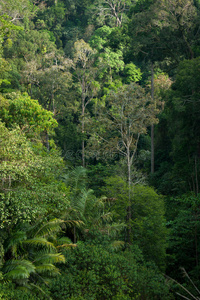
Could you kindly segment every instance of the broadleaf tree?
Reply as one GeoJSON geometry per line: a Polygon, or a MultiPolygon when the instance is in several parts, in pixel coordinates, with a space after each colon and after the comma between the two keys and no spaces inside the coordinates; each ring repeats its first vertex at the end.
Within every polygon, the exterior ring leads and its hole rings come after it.
{"type": "Polygon", "coordinates": [[[97,81],[98,68],[94,65],[96,51],[91,48],[84,40],[78,40],[74,45],[73,69],[73,76],[75,80],[75,84],[78,89],[81,101],[80,107],[81,113],[80,124],[81,122],[82,144],[82,162],[83,168],[85,165],[85,120],[86,110],[89,104],[95,97],[99,89],[99,84],[97,81]]]}
{"type": "MultiPolygon", "coordinates": [[[[150,95],[145,93],[145,90],[140,86],[135,83],[128,85],[124,85],[115,91],[111,91],[107,97],[108,104],[98,110],[98,117],[96,129],[91,137],[90,144],[97,147],[103,147],[119,153],[126,159],[127,173],[127,178],[129,189],[129,200],[127,216],[129,222],[131,219],[131,195],[132,175],[131,171],[135,157],[136,157],[138,143],[141,135],[147,133],[147,127],[157,122],[156,115],[157,111],[153,103],[150,95]],[[100,124],[104,123],[101,127],[100,124]]],[[[129,231],[129,239],[130,237],[130,232],[129,231]]],[[[131,231],[131,228],[128,229],[131,231]]]]}

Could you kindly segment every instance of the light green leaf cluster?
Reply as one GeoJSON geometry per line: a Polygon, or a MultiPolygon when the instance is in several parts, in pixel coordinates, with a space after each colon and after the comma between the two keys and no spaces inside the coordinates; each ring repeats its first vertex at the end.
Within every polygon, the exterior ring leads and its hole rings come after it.
{"type": "Polygon", "coordinates": [[[19,222],[29,222],[36,219],[38,217],[47,213],[57,215],[65,210],[68,205],[68,201],[69,189],[65,187],[65,185],[57,180],[64,166],[62,159],[56,149],[53,149],[49,152],[46,151],[44,146],[37,147],[37,145],[30,142],[22,131],[18,128],[10,130],[0,121],[0,139],[1,143],[0,152],[0,193],[1,191],[0,200],[0,224],[1,228],[5,228],[7,226],[14,226],[19,222]]]}
{"type": "Polygon", "coordinates": [[[44,131],[49,133],[53,133],[54,128],[58,125],[55,119],[53,119],[53,113],[42,108],[39,104],[37,100],[33,100],[26,94],[21,95],[19,94],[16,98],[8,100],[9,105],[5,107],[3,106],[0,112],[0,116],[2,121],[6,123],[7,127],[11,127],[15,124],[19,125],[22,130],[28,134],[34,133],[38,134],[44,131]]]}

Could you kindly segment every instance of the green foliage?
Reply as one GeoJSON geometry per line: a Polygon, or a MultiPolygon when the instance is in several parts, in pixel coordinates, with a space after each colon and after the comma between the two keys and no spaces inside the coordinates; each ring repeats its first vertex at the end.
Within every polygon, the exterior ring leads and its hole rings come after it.
{"type": "Polygon", "coordinates": [[[173,193],[184,193],[191,190],[198,194],[199,190],[198,186],[199,168],[199,116],[198,112],[199,108],[199,103],[198,101],[200,92],[198,82],[199,78],[199,74],[197,70],[199,68],[200,62],[199,58],[191,60],[186,60],[181,63],[178,70],[174,84],[172,86],[172,90],[167,93],[168,100],[166,104],[165,117],[167,121],[167,133],[170,138],[171,146],[172,147],[170,155],[173,162],[173,167],[171,172],[173,180],[173,193]],[[174,126],[176,127],[176,131],[174,130],[174,126]]]}
{"type": "MultiPolygon", "coordinates": [[[[168,199],[167,203],[168,213],[168,226],[170,230],[169,243],[169,249],[168,251],[170,255],[169,260],[169,267],[171,270],[171,277],[177,278],[177,269],[179,266],[185,268],[190,275],[191,275],[195,282],[198,278],[199,268],[199,260],[198,256],[199,248],[198,242],[199,236],[199,227],[200,225],[198,220],[199,208],[199,203],[200,199],[199,195],[195,196],[192,192],[191,194],[186,194],[180,197],[172,198],[168,199]],[[170,205],[173,209],[169,210],[170,205]],[[188,253],[192,254],[189,256],[186,254],[188,253]]],[[[179,273],[178,279],[182,282],[181,273],[179,273]]]]}
{"type": "Polygon", "coordinates": [[[31,16],[33,13],[33,7],[31,1],[27,0],[18,0],[14,1],[10,0],[2,0],[0,5],[1,11],[9,16],[13,23],[17,23],[18,25],[19,21],[17,20],[27,19],[25,18],[31,17],[31,16]]]}
{"type": "Polygon", "coordinates": [[[164,202],[162,196],[158,195],[151,187],[145,186],[135,186],[133,189],[132,219],[133,235],[133,239],[138,242],[138,244],[143,251],[144,257],[155,262],[161,269],[165,269],[165,265],[166,247],[167,245],[166,240],[167,236],[166,223],[164,215],[165,213],[164,202]]]}
{"type": "MultiPolygon", "coordinates": [[[[131,241],[139,246],[146,260],[153,261],[163,269],[165,263],[166,235],[163,200],[151,187],[135,184],[145,177],[134,169],[133,165],[146,172],[150,183],[165,195],[180,195],[166,200],[168,224],[171,231],[169,242],[167,271],[176,279],[178,266],[183,265],[198,284],[198,238],[199,224],[198,220],[200,163],[199,112],[199,70],[200,66],[199,1],[185,0],[129,0],[44,0],[0,0],[0,86],[0,132],[0,263],[4,265],[4,278],[21,284],[31,280],[37,281],[35,274],[44,276],[59,272],[52,266],[60,260],[58,252],[62,249],[71,247],[69,237],[86,242],[65,253],[69,260],[69,265],[63,268],[63,277],[58,279],[59,291],[54,284],[52,289],[55,297],[74,299],[171,299],[166,287],[155,266],[145,263],[135,248],[128,251],[124,249],[126,236],[131,234],[131,241]],[[154,95],[161,100],[162,112],[159,116],[160,124],[155,127],[155,173],[149,176],[149,125],[157,123],[155,105],[146,91],[149,87],[149,72],[150,60],[159,71],[154,78],[154,95]],[[79,165],[81,154],[83,165],[90,164],[88,179],[85,169],[80,168],[64,171],[64,163],[51,136],[61,148],[64,158],[71,167],[79,165]],[[45,221],[61,216],[66,220],[62,224],[63,231],[56,239],[55,234],[60,225],[45,221]],[[101,187],[107,185],[103,192],[107,197],[102,197],[101,187]],[[180,196],[190,190],[196,193],[180,196]],[[70,227],[65,228],[64,224],[68,219],[70,227]],[[117,173],[122,177],[110,177],[117,173]],[[108,239],[114,236],[116,240],[108,239]]],[[[29,289],[37,290],[34,284],[19,290],[10,282],[0,284],[0,299],[41,299],[50,297],[46,287],[46,295],[37,292],[33,297],[29,289]]]]}
{"type": "Polygon", "coordinates": [[[87,178],[86,169],[80,167],[76,168],[63,177],[63,180],[67,186],[70,185],[70,194],[69,198],[70,202],[70,208],[67,212],[65,218],[75,220],[80,220],[82,224],[78,224],[78,228],[74,228],[74,232],[73,233],[75,242],[79,238],[87,233],[95,229],[98,229],[110,236],[115,235],[123,229],[124,225],[123,223],[113,223],[112,221],[113,217],[112,212],[108,212],[106,209],[106,201],[105,197],[96,198],[94,194],[93,190],[87,188],[87,178]]]}
{"type": "Polygon", "coordinates": [[[136,1],[128,0],[123,0],[119,2],[116,0],[111,0],[107,1],[103,0],[96,0],[90,7],[89,12],[91,15],[90,17],[92,22],[96,25],[101,26],[105,24],[111,27],[121,27],[124,23],[128,22],[127,12],[128,12],[130,8],[135,2],[136,1]]]}
{"type": "Polygon", "coordinates": [[[123,56],[122,47],[120,44],[118,48],[113,50],[109,45],[109,41],[111,36],[114,29],[111,28],[107,26],[103,26],[95,31],[94,35],[92,36],[90,40],[90,44],[93,48],[97,49],[99,53],[98,57],[99,65],[101,69],[101,74],[100,72],[99,76],[102,80],[103,77],[105,82],[105,76],[109,77],[108,78],[107,80],[112,82],[114,76],[114,79],[119,73],[119,72],[124,70],[124,63],[123,56]]]}
{"type": "MultiPolygon", "coordinates": [[[[131,201],[131,221],[132,237],[133,243],[136,243],[142,251],[144,256],[147,260],[154,261],[161,269],[165,269],[166,247],[166,243],[167,231],[165,225],[165,219],[164,215],[165,211],[163,198],[155,192],[152,188],[147,186],[136,185],[131,187],[130,193],[131,201]]],[[[106,186],[104,190],[107,196],[111,198],[111,209],[116,213],[116,220],[125,220],[127,213],[127,209],[129,205],[129,188],[126,181],[119,177],[111,177],[106,180],[106,186]]]]}
{"type": "Polygon", "coordinates": [[[140,69],[136,67],[137,66],[132,63],[130,63],[125,66],[124,72],[127,77],[125,79],[125,83],[136,82],[140,81],[142,78],[142,74],[140,69]]]}
{"type": "Polygon", "coordinates": [[[9,105],[1,107],[0,116],[3,122],[4,122],[8,128],[14,127],[12,126],[16,124],[19,125],[22,131],[26,132],[28,136],[32,134],[36,134],[46,131],[44,132],[52,133],[54,128],[57,126],[57,122],[53,118],[53,113],[50,112],[42,108],[39,104],[37,100],[33,100],[26,94],[22,95],[17,95],[14,99],[8,100],[9,105]]]}
{"type": "Polygon", "coordinates": [[[177,2],[171,1],[138,1],[135,9],[136,13],[133,10],[132,19],[129,25],[130,26],[129,31],[132,38],[131,47],[130,51],[134,53],[139,56],[140,62],[144,57],[154,62],[155,61],[164,61],[166,58],[166,63],[174,65],[177,67],[178,63],[184,57],[190,59],[194,57],[194,50],[199,43],[199,37],[196,33],[196,29],[199,28],[198,11],[194,4],[194,1],[182,0],[177,2]]]}
{"type": "Polygon", "coordinates": [[[56,41],[56,43],[59,48],[62,47],[62,43],[63,27],[65,19],[65,16],[67,12],[66,9],[61,1],[60,1],[56,4],[58,5],[53,5],[45,9],[41,9],[37,11],[37,15],[35,23],[37,29],[43,31],[48,30],[52,37],[52,40],[56,41]]]}
{"type": "MultiPolygon", "coordinates": [[[[3,300],[14,300],[12,299],[19,300],[37,300],[39,295],[36,292],[36,295],[32,294],[30,290],[25,288],[20,289],[16,289],[15,285],[11,282],[7,283],[0,283],[0,299],[3,300]]],[[[39,299],[44,299],[41,294],[39,299]]]]}
{"type": "Polygon", "coordinates": [[[147,133],[147,127],[157,122],[156,116],[157,110],[149,94],[146,94],[145,90],[135,82],[128,85],[123,85],[114,90],[111,90],[106,97],[106,104],[102,101],[98,101],[97,105],[95,118],[93,120],[93,130],[88,144],[90,149],[102,152],[102,149],[107,152],[118,153],[120,156],[125,157],[127,164],[127,177],[130,182],[131,178],[130,169],[136,154],[138,143],[140,136],[147,133]]]}
{"type": "Polygon", "coordinates": [[[21,131],[18,127],[18,129],[8,130],[3,123],[0,123],[0,132],[1,144],[0,153],[1,165],[0,169],[1,183],[0,206],[1,212],[0,216],[1,222],[1,228],[8,226],[14,226],[19,221],[31,221],[41,215],[48,213],[55,215],[65,210],[68,204],[68,199],[69,190],[60,182],[56,179],[62,171],[63,163],[59,153],[54,149],[48,153],[44,147],[45,146],[35,144],[32,146],[30,142],[21,131]]]}
{"type": "MultiPolygon", "coordinates": [[[[36,284],[45,282],[48,283],[48,278],[59,275],[59,271],[54,264],[66,262],[64,256],[58,252],[56,241],[58,232],[61,231],[61,226],[65,222],[61,220],[55,219],[45,223],[40,221],[33,225],[24,224],[22,230],[22,225],[18,225],[15,229],[4,242],[5,252],[5,258],[1,269],[3,276],[3,280],[6,282],[12,282],[19,286],[31,287],[32,283],[36,284]]],[[[61,245],[61,247],[65,245],[61,245]]]]}
{"type": "MultiPolygon", "coordinates": [[[[141,254],[137,247],[132,247],[131,249],[124,252],[113,252],[110,247],[108,242],[101,240],[101,244],[95,244],[95,240],[93,235],[92,241],[88,243],[78,243],[76,248],[66,252],[67,266],[68,270],[66,271],[62,266],[62,276],[53,281],[50,289],[52,294],[56,296],[58,300],[68,297],[71,299],[143,299],[143,297],[149,297],[147,299],[153,299],[154,297],[158,297],[158,299],[172,299],[168,291],[168,287],[164,285],[164,280],[156,268],[144,263],[142,259],[141,254]]],[[[100,237],[100,233],[96,235],[100,237]]]]}
{"type": "Polygon", "coordinates": [[[0,87],[4,84],[8,85],[11,83],[10,82],[7,77],[7,74],[10,69],[9,62],[4,59],[3,54],[4,47],[6,46],[10,47],[12,45],[12,41],[10,37],[13,32],[17,31],[22,29],[22,28],[13,24],[10,20],[9,16],[5,14],[4,14],[0,16],[0,87]]]}

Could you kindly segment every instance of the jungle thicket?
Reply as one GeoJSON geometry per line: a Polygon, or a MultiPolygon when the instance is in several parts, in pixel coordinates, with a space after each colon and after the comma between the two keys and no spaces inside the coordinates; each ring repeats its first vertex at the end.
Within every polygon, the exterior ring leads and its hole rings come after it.
{"type": "Polygon", "coordinates": [[[5,0],[1,0],[0,5],[0,300],[26,300],[42,299],[99,300],[103,299],[122,300],[136,299],[141,300],[199,299],[200,233],[200,30],[200,0],[5,0]]]}

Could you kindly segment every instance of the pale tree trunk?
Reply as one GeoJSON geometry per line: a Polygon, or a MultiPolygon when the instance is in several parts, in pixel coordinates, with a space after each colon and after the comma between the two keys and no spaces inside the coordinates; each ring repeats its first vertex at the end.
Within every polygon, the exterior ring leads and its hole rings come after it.
{"type": "MultiPolygon", "coordinates": [[[[154,171],[154,163],[155,165],[154,160],[154,124],[152,124],[151,127],[151,172],[153,175],[154,171]]],[[[151,69],[151,97],[154,102],[154,67],[152,62],[151,69]]]]}
{"type": "Polygon", "coordinates": [[[128,173],[128,206],[127,213],[128,229],[128,242],[130,245],[131,241],[131,216],[132,218],[131,209],[131,161],[130,152],[130,148],[131,147],[127,146],[127,157],[128,173]]]}
{"type": "Polygon", "coordinates": [[[136,154],[137,147],[140,136],[140,134],[138,134],[135,145],[135,148],[132,154],[131,151],[131,142],[132,138],[129,133],[129,141],[127,144],[126,148],[127,154],[126,153],[127,159],[128,178],[128,204],[127,213],[128,231],[128,243],[131,244],[132,242],[132,232],[131,225],[132,215],[131,194],[132,186],[131,171],[131,167],[133,163],[133,160],[136,154]]]}
{"type": "Polygon", "coordinates": [[[85,119],[84,121],[85,113],[85,99],[86,98],[82,97],[82,131],[81,129],[82,133],[82,166],[85,167],[85,139],[84,135],[85,131],[85,119]]]}

